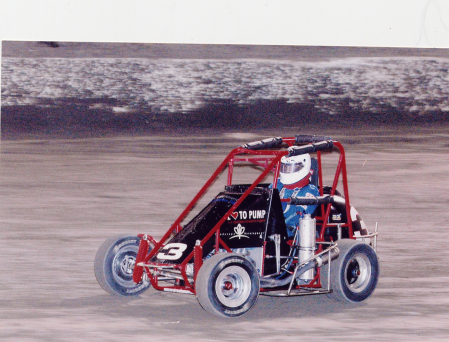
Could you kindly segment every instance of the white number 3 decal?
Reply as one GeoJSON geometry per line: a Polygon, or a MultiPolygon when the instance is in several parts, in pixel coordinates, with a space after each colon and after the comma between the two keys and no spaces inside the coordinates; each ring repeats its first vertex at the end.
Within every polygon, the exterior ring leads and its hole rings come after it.
{"type": "Polygon", "coordinates": [[[168,260],[175,260],[179,259],[182,255],[183,251],[185,251],[187,247],[187,245],[183,243],[171,243],[167,245],[157,254],[157,259],[168,260]]]}

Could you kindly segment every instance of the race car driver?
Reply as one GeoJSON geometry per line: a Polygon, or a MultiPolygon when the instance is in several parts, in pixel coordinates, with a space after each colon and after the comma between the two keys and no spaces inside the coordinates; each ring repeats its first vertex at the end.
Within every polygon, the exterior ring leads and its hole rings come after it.
{"type": "MultiPolygon", "coordinates": [[[[302,155],[287,157],[282,157],[281,162],[279,177],[277,184],[281,199],[287,199],[291,197],[315,197],[319,196],[319,191],[315,185],[309,183],[312,175],[311,164],[311,158],[309,154],[304,154],[302,155]]],[[[291,239],[294,236],[296,229],[299,225],[299,220],[304,217],[305,214],[312,214],[318,206],[314,205],[304,206],[306,205],[291,205],[286,202],[282,202],[282,206],[286,224],[288,235],[291,239]]]]}

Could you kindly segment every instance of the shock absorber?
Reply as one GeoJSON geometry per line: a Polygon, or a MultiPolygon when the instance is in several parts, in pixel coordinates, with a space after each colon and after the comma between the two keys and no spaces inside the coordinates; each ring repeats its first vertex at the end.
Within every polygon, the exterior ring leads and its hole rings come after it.
{"type": "MultiPolygon", "coordinates": [[[[304,217],[300,221],[300,228],[299,233],[300,237],[299,252],[299,262],[302,262],[314,256],[316,247],[316,219],[312,218],[310,214],[305,214],[304,217]]],[[[310,269],[299,276],[299,280],[305,281],[309,281],[313,279],[315,275],[315,269],[310,269]]]]}

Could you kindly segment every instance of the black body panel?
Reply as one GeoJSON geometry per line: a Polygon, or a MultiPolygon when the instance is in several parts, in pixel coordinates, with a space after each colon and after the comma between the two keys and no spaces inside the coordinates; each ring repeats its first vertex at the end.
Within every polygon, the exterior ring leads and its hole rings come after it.
{"type": "MultiPolygon", "coordinates": [[[[281,203],[278,190],[262,186],[254,189],[240,205],[227,219],[220,228],[220,237],[227,246],[232,249],[249,248],[263,248],[266,240],[267,254],[274,255],[274,243],[267,237],[278,233],[281,237],[281,253],[288,253],[289,247],[286,242],[287,234],[281,203]]],[[[182,263],[188,255],[192,252],[197,240],[202,240],[213,228],[242,195],[248,187],[247,185],[237,185],[239,186],[226,187],[226,191],[218,194],[213,200],[178,233],[166,244],[167,248],[163,248],[151,261],[156,262],[168,262],[178,264],[182,263]],[[185,249],[180,257],[175,260],[170,256],[169,245],[174,243],[185,245],[185,249]]],[[[203,257],[212,252],[215,246],[215,234],[203,245],[203,257]]]]}

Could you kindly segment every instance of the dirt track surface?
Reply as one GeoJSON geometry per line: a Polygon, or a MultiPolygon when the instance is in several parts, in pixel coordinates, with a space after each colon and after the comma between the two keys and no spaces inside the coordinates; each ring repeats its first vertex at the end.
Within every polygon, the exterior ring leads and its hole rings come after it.
{"type": "Polygon", "coordinates": [[[96,282],[93,272],[93,261],[97,249],[106,238],[123,233],[147,233],[160,238],[230,149],[244,142],[272,135],[263,131],[253,135],[212,135],[164,138],[156,137],[63,140],[3,141],[1,147],[1,256],[0,341],[140,341],[145,340],[209,341],[220,340],[294,341],[310,339],[337,341],[447,341],[449,337],[449,272],[447,242],[449,237],[448,212],[449,134],[445,128],[412,132],[380,129],[353,134],[337,132],[332,136],[346,144],[351,200],[372,231],[377,220],[380,233],[378,251],[381,267],[381,276],[375,293],[366,302],[356,305],[343,305],[321,296],[298,298],[273,298],[261,296],[254,309],[241,318],[224,320],[208,315],[199,305],[194,296],[158,292],[152,289],[137,298],[120,298],[108,295],[96,282]]]}

